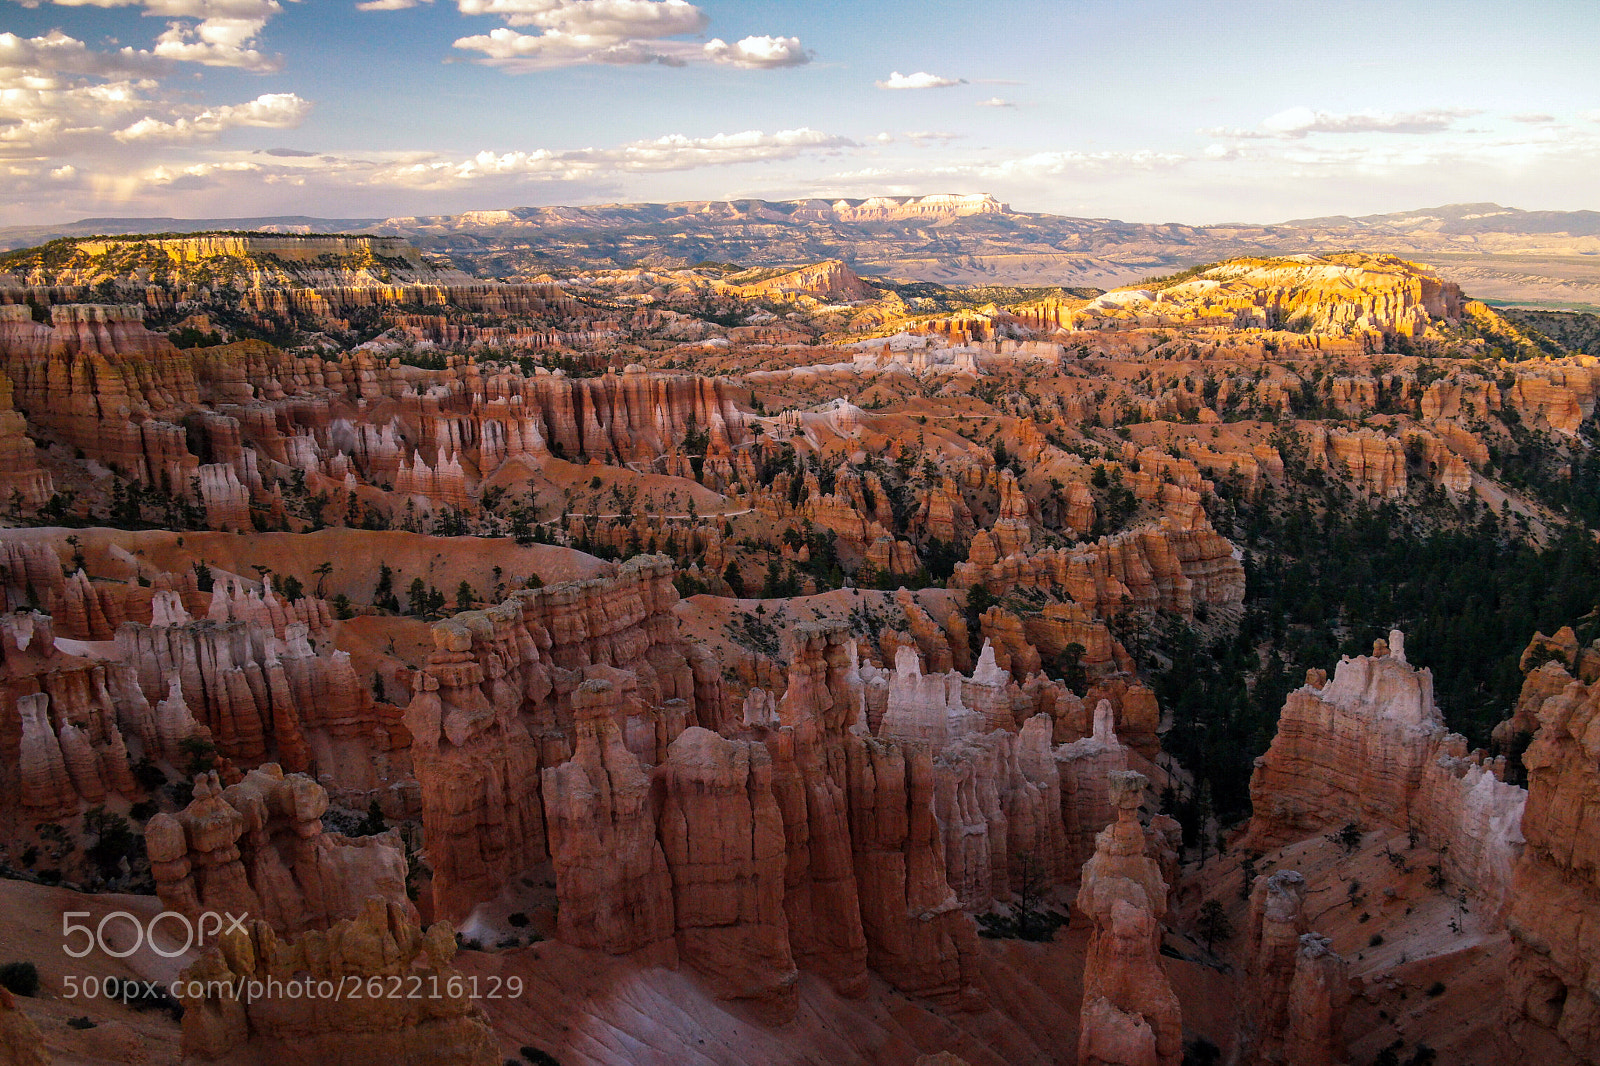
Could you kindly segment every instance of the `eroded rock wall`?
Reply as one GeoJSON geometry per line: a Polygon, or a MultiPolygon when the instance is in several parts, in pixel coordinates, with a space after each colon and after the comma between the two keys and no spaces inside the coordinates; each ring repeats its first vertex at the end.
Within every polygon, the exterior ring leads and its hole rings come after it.
{"type": "Polygon", "coordinates": [[[468,994],[471,988],[449,964],[456,951],[453,930],[444,922],[422,930],[413,911],[376,897],[366,900],[356,915],[292,938],[280,937],[270,924],[258,920],[227,934],[181,975],[176,985],[183,1010],[183,1062],[262,1063],[309,1057],[336,1066],[491,1066],[500,1061],[498,1046],[482,1010],[468,994]],[[397,987],[398,994],[368,995],[374,985],[382,991],[397,987]],[[318,988],[340,990],[338,995],[320,995],[318,988]]]}
{"type": "Polygon", "coordinates": [[[192,803],[175,815],[155,814],[145,826],[145,841],[162,906],[197,920],[204,911],[251,917],[288,936],[358,916],[368,899],[376,897],[415,919],[416,912],[407,895],[407,860],[397,832],[354,838],[323,831],[321,817],[329,805],[326,790],[303,774],[285,775],[276,764],[268,764],[246,774],[238,783],[224,787],[215,771],[196,777],[192,803]]]}
{"type": "Polygon", "coordinates": [[[1331,681],[1320,671],[1312,671],[1306,685],[1290,694],[1280,718],[1278,733],[1251,777],[1253,811],[1245,846],[1270,849],[1348,823],[1419,830],[1430,845],[1443,851],[1451,871],[1498,907],[1503,904],[1522,837],[1519,829],[1526,792],[1503,781],[1503,763],[1467,750],[1465,739],[1448,731],[1432,697],[1432,674],[1406,662],[1402,634],[1395,632],[1369,655],[1341,661],[1331,681]]]}
{"type": "Polygon", "coordinates": [[[1513,948],[1507,983],[1507,1023],[1512,1038],[1525,1051],[1572,1063],[1592,1062],[1600,1040],[1600,807],[1600,688],[1569,677],[1562,689],[1547,695],[1534,694],[1532,713],[1539,727],[1522,759],[1529,775],[1528,799],[1520,826],[1527,843],[1515,868],[1506,919],[1513,948]]]}

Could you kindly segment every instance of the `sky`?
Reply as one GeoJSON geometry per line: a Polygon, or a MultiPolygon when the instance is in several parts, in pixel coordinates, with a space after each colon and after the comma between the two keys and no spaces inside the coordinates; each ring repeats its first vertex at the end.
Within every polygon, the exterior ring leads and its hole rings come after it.
{"type": "Polygon", "coordinates": [[[1600,209],[1600,4],[1592,0],[987,0],[365,0],[0,0],[0,225],[44,224],[97,216],[242,217],[296,214],[347,218],[441,214],[532,205],[713,199],[988,193],[1022,210],[1148,222],[1263,222],[1489,200],[1526,209],[1600,209]]]}

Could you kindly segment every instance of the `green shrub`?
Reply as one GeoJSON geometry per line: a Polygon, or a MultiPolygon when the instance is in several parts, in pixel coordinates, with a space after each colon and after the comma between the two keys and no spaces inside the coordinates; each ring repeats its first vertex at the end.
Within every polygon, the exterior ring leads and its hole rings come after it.
{"type": "Polygon", "coordinates": [[[0,985],[15,995],[31,997],[37,993],[40,987],[40,980],[36,966],[32,962],[20,961],[13,961],[0,966],[0,985]]]}
{"type": "Polygon", "coordinates": [[[524,1046],[519,1049],[522,1056],[531,1066],[560,1066],[559,1061],[552,1055],[538,1048],[530,1046],[524,1046]]]}
{"type": "Polygon", "coordinates": [[[132,768],[132,772],[138,786],[148,793],[153,792],[166,784],[167,780],[166,774],[150,758],[146,757],[140,759],[132,768]]]}

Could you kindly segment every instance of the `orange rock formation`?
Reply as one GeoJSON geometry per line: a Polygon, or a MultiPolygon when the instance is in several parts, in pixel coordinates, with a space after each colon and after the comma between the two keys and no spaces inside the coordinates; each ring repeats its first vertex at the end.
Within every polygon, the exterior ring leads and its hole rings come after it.
{"type": "Polygon", "coordinates": [[[1183,1057],[1180,1009],[1160,958],[1160,921],[1167,911],[1167,887],[1157,861],[1149,856],[1150,846],[1138,816],[1147,780],[1134,772],[1116,771],[1108,775],[1116,820],[1098,835],[1095,853],[1085,865],[1076,905],[1095,923],[1085,963],[1084,994],[1077,1061],[1084,1066],[1176,1066],[1183,1057]]]}

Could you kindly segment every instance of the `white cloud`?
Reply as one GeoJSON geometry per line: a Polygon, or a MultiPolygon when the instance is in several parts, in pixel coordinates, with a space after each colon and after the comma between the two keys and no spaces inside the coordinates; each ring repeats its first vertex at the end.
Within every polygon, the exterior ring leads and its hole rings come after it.
{"type": "Polygon", "coordinates": [[[425,3],[432,3],[432,0],[366,0],[366,2],[356,3],[356,9],[363,12],[404,10],[413,8],[425,3]]]}
{"type": "Polygon", "coordinates": [[[1196,130],[1199,134],[1210,137],[1218,137],[1238,140],[1247,139],[1270,139],[1279,135],[1260,130],[1217,126],[1219,127],[1203,127],[1196,130]]]}
{"type": "Polygon", "coordinates": [[[964,84],[966,79],[954,79],[933,74],[922,70],[909,75],[903,75],[897,71],[893,71],[888,79],[874,82],[878,88],[889,90],[908,90],[941,88],[964,84]]]}
{"type": "MultiPolygon", "coordinates": [[[[718,37],[703,43],[679,38],[704,31],[710,20],[701,9],[683,0],[456,0],[463,14],[499,16],[508,25],[455,40],[452,47],[483,54],[478,62],[518,73],[584,64],[632,65],[653,63],[669,66],[684,66],[691,62],[707,62],[750,69],[766,69],[802,65],[812,58],[797,37],[749,36],[732,43],[718,37]],[[521,33],[516,27],[534,27],[539,32],[521,33]]],[[[408,4],[410,0],[376,0],[381,3],[408,4]]]]}
{"type": "Polygon", "coordinates": [[[1513,114],[1509,116],[1513,121],[1526,124],[1541,124],[1555,121],[1554,116],[1548,113],[1534,112],[1513,114]]]}
{"type": "Polygon", "coordinates": [[[1362,133],[1425,134],[1440,133],[1451,129],[1457,119],[1482,114],[1481,109],[1461,108],[1438,108],[1399,112],[1372,110],[1344,113],[1332,113],[1297,106],[1270,116],[1253,129],[1211,127],[1198,130],[1203,135],[1237,140],[1264,139],[1302,140],[1311,134],[1358,134],[1362,133]]]}
{"type": "Polygon", "coordinates": [[[0,33],[0,70],[27,70],[111,77],[139,77],[156,75],[168,70],[168,65],[150,53],[127,48],[111,53],[90,51],[84,43],[56,29],[42,37],[24,38],[10,32],[0,33]]]}
{"type": "Polygon", "coordinates": [[[552,30],[539,34],[523,34],[513,29],[500,27],[487,34],[461,38],[453,42],[453,48],[483,53],[479,62],[518,73],[583,64],[605,64],[628,65],[654,63],[683,67],[691,56],[697,58],[703,49],[691,42],[627,40],[615,41],[552,30]]]}
{"type": "MultiPolygon", "coordinates": [[[[219,18],[254,18],[265,19],[281,12],[282,8],[278,0],[49,0],[57,6],[76,7],[91,6],[101,8],[140,7],[146,15],[172,18],[183,17],[200,19],[219,18]]],[[[38,8],[44,0],[21,0],[23,7],[38,8]]]]}
{"type": "Polygon", "coordinates": [[[40,37],[24,38],[8,33],[0,34],[0,156],[28,157],[103,135],[105,122],[114,121],[136,108],[150,106],[145,94],[159,83],[146,76],[168,69],[169,64],[149,53],[126,49],[116,52],[94,52],[80,41],[56,30],[40,37]]]}
{"type": "Polygon", "coordinates": [[[906,165],[881,165],[839,173],[808,183],[813,187],[844,195],[877,195],[892,189],[908,192],[958,191],[973,192],[993,191],[996,187],[1024,190],[1054,189],[1064,181],[1078,181],[1100,185],[1137,175],[1172,170],[1190,161],[1186,155],[1146,150],[1126,152],[1112,151],[1090,153],[1066,150],[1042,152],[999,160],[978,158],[932,166],[906,165]]]}
{"type": "MultiPolygon", "coordinates": [[[[161,58],[212,66],[233,67],[258,72],[275,71],[281,67],[281,57],[264,55],[255,49],[256,39],[270,18],[282,12],[280,0],[49,0],[57,6],[111,8],[138,7],[143,15],[169,18],[200,20],[195,24],[173,21],[157,39],[153,54],[161,58]]],[[[39,7],[45,0],[21,0],[25,7],[39,7]]]]}
{"type": "Polygon", "coordinates": [[[153,53],[163,58],[197,63],[208,66],[233,67],[258,72],[276,71],[282,67],[282,57],[265,55],[251,46],[265,25],[265,18],[210,18],[192,26],[173,21],[157,39],[153,53]]]}
{"type": "Polygon", "coordinates": [[[667,171],[765,161],[792,159],[808,152],[857,147],[850,139],[805,128],[770,133],[747,131],[704,138],[689,138],[678,134],[647,141],[634,142],[613,150],[587,150],[583,156],[628,171],[667,171]]]}
{"type": "Polygon", "coordinates": [[[904,135],[907,139],[917,143],[934,142],[944,143],[965,138],[966,134],[943,131],[908,131],[904,135]]]}
{"type": "Polygon", "coordinates": [[[768,69],[803,65],[810,61],[811,55],[796,37],[750,36],[729,45],[718,37],[706,42],[704,52],[708,60],[748,69],[768,69]]]}
{"type": "Polygon", "coordinates": [[[181,166],[159,165],[134,178],[135,182],[184,190],[205,188],[214,176],[232,174],[249,174],[253,180],[277,183],[295,177],[250,162],[249,161],[210,161],[181,166]]]}
{"type": "Polygon", "coordinates": [[[487,150],[464,160],[447,160],[430,157],[374,167],[362,180],[367,183],[390,184],[411,188],[445,189],[497,177],[557,179],[575,179],[589,172],[591,168],[562,162],[554,153],[545,150],[496,154],[487,150]]]}
{"type": "MultiPolygon", "coordinates": [[[[516,189],[529,183],[604,181],[626,175],[642,175],[795,159],[807,154],[828,155],[856,147],[850,139],[805,128],[772,132],[748,131],[700,138],[672,135],[605,148],[585,148],[564,151],[541,149],[501,152],[486,150],[462,158],[429,153],[396,153],[370,158],[264,151],[237,152],[192,164],[166,163],[145,169],[141,181],[163,187],[213,185],[227,175],[248,174],[253,180],[298,185],[309,183],[334,188],[400,189],[433,192],[471,188],[514,195],[516,189]]],[[[253,113],[252,123],[241,120],[246,104],[223,116],[220,109],[195,117],[185,129],[199,137],[202,126],[213,129],[228,125],[269,124],[267,118],[290,113],[291,108],[262,106],[253,113]]],[[[147,127],[151,136],[171,133],[172,123],[161,128],[147,127]]]]}
{"type": "Polygon", "coordinates": [[[565,34],[617,41],[628,39],[653,39],[701,32],[709,25],[709,19],[702,10],[683,0],[458,0],[458,8],[465,15],[499,15],[509,26],[532,26],[565,34]]]}
{"type": "MultiPolygon", "coordinates": [[[[530,149],[459,155],[427,152],[333,155],[208,146],[202,142],[118,141],[108,136],[78,152],[0,162],[8,193],[0,218],[22,225],[43,212],[58,217],[113,213],[217,215],[294,212],[316,203],[318,214],[430,214],[495,204],[623,201],[704,196],[852,196],[987,192],[1033,210],[1150,219],[1153,213],[1194,221],[1246,217],[1264,222],[1313,214],[1356,213],[1386,204],[1482,199],[1521,203],[1559,189],[1567,199],[1581,201],[1600,162],[1600,129],[1578,133],[1528,125],[1504,137],[1461,131],[1422,137],[1312,138],[1230,144],[1185,154],[1157,149],[1110,152],[1056,150],[1002,155],[958,142],[937,155],[912,143],[856,145],[846,138],[815,130],[753,131],[710,137],[675,136],[575,150],[530,149]],[[1173,189],[1241,189],[1226,202],[1207,196],[1173,200],[1173,189]],[[868,165],[846,171],[839,161],[854,157],[868,165]]],[[[199,119],[198,110],[150,113],[168,124],[199,119]]]]}
{"type": "Polygon", "coordinates": [[[1152,150],[1091,152],[1067,151],[1042,152],[1012,160],[984,163],[970,169],[971,173],[981,177],[1006,178],[1038,178],[1077,175],[1107,176],[1134,171],[1149,171],[1171,169],[1189,161],[1184,154],[1152,150]]]}
{"type": "Polygon", "coordinates": [[[1464,108],[1438,108],[1404,112],[1369,110],[1347,113],[1333,113],[1298,107],[1279,112],[1262,121],[1261,128],[1265,134],[1298,140],[1312,133],[1353,133],[1376,132],[1411,134],[1438,132],[1448,129],[1459,118],[1480,114],[1480,110],[1464,108]]]}
{"type": "Polygon", "coordinates": [[[178,118],[170,122],[147,116],[113,135],[121,142],[153,141],[189,141],[214,137],[225,129],[240,127],[291,128],[298,125],[310,111],[312,104],[292,93],[262,95],[244,104],[222,106],[205,110],[190,118],[178,118]]]}
{"type": "Polygon", "coordinates": [[[998,97],[992,97],[992,98],[978,102],[977,106],[993,108],[1014,108],[1017,106],[1014,102],[998,97]]]}
{"type": "MultiPolygon", "coordinates": [[[[165,186],[210,178],[219,173],[249,173],[261,179],[295,183],[309,181],[335,185],[437,191],[473,187],[505,190],[508,196],[521,184],[597,180],[629,174],[650,174],[794,159],[807,154],[830,154],[857,146],[851,139],[803,128],[773,132],[751,131],[700,138],[673,135],[606,148],[585,148],[567,151],[543,149],[506,152],[482,151],[467,157],[446,157],[431,153],[413,153],[374,159],[305,154],[274,156],[272,162],[261,161],[262,152],[250,153],[257,158],[233,158],[226,166],[214,161],[186,166],[167,164],[147,171],[148,181],[165,186]]],[[[197,116],[190,128],[219,125],[218,117],[197,116]]]]}

